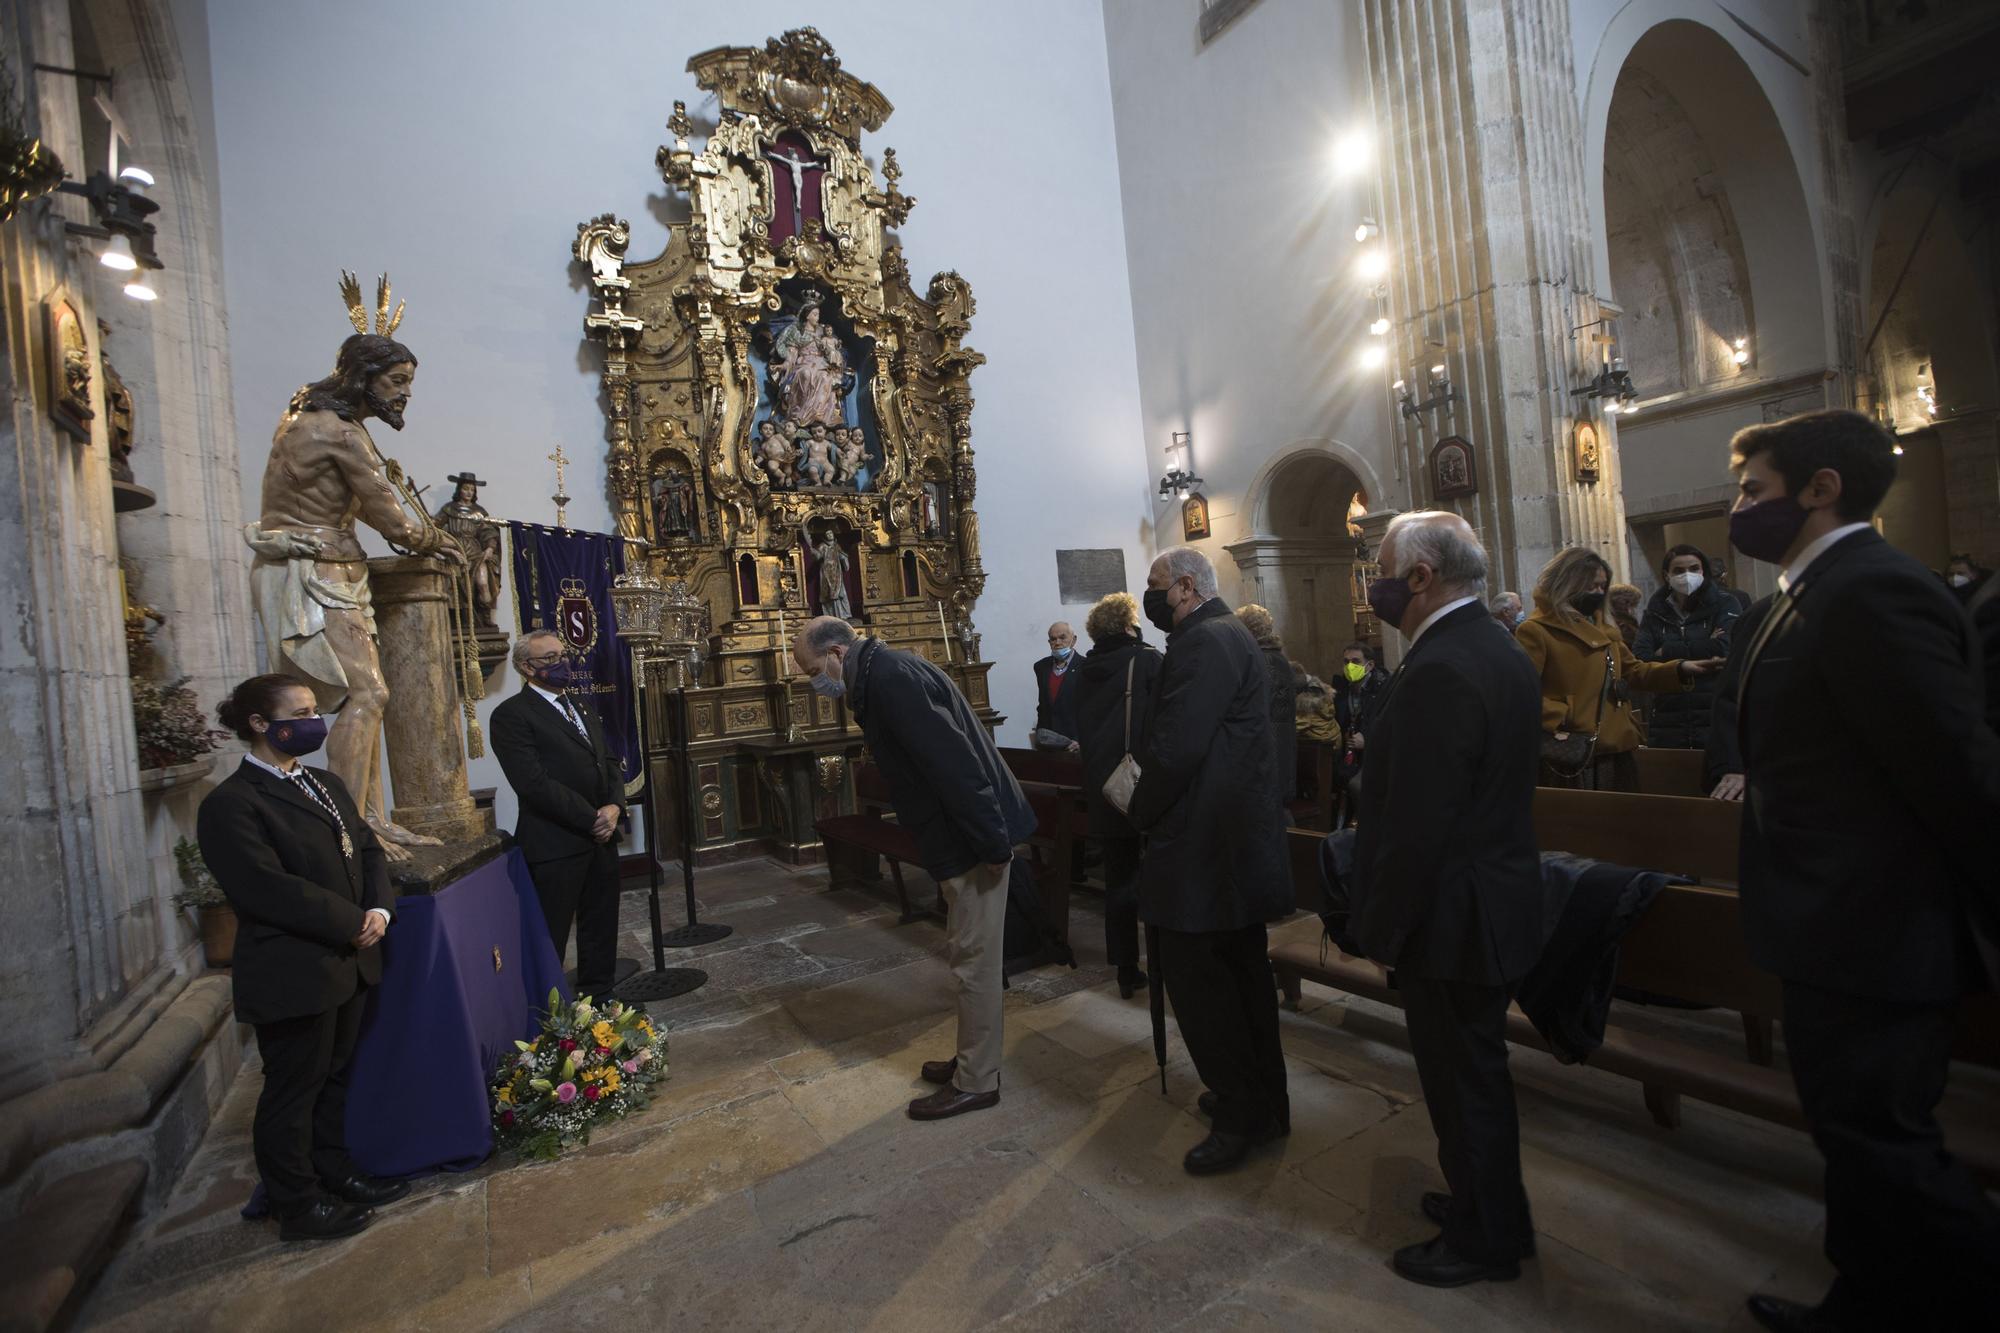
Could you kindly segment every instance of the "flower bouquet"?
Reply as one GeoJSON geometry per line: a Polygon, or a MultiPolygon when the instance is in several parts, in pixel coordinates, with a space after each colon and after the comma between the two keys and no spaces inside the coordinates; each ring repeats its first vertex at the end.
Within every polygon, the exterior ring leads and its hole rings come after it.
{"type": "Polygon", "coordinates": [[[596,1007],[588,996],[566,1004],[552,988],[540,1035],[530,1041],[516,1041],[517,1052],[506,1058],[496,1072],[491,1090],[496,1143],[531,1159],[552,1160],[569,1147],[588,1142],[592,1125],[646,1106],[648,1089],[668,1073],[666,1034],[656,1031],[643,1010],[612,1001],[596,1007]]]}

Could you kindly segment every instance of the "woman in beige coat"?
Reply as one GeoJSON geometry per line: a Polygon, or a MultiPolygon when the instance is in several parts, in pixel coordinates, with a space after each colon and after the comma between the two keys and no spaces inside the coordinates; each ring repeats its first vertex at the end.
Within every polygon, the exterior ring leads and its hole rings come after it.
{"type": "Polygon", "coordinates": [[[1543,762],[1542,785],[1625,791],[1637,791],[1636,751],[1644,739],[1630,702],[1633,689],[1675,694],[1688,689],[1690,680],[1720,670],[1722,660],[1639,662],[1604,612],[1611,575],[1609,564],[1589,549],[1572,548],[1559,553],[1541,572],[1533,593],[1535,609],[1516,631],[1516,641],[1529,655],[1542,679],[1542,728],[1546,735],[1576,734],[1597,736],[1594,758],[1581,772],[1569,773],[1543,762]]]}

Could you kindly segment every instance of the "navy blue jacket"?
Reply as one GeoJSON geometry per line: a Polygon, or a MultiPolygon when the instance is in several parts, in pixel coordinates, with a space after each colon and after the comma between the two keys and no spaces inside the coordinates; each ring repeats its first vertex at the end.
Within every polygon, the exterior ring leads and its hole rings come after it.
{"type": "Polygon", "coordinates": [[[1010,863],[1014,847],[1034,833],[1037,823],[1025,795],[961,692],[946,675],[920,656],[886,647],[877,639],[863,638],[850,650],[845,672],[847,702],[866,738],[875,762],[888,782],[899,823],[911,833],[922,852],[925,868],[937,881],[959,876],[979,865],[1010,863]]]}

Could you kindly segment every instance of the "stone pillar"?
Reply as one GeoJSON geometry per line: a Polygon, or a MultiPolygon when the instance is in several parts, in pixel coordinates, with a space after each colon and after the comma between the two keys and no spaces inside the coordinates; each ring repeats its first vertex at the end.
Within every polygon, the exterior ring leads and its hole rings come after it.
{"type": "Polygon", "coordinates": [[[2000,415],[1989,409],[1936,420],[1930,427],[1939,439],[1944,460],[1949,548],[1952,553],[1970,554],[1978,563],[1991,568],[2000,558],[2000,415]]]}
{"type": "Polygon", "coordinates": [[[1426,467],[1430,447],[1445,433],[1470,439],[1478,460],[1479,494],[1446,503],[1482,533],[1498,583],[1522,583],[1564,545],[1587,545],[1599,550],[1620,574],[1625,570],[1624,519],[1615,448],[1606,447],[1600,481],[1579,483],[1567,457],[1578,401],[1569,392],[1599,369],[1571,329],[1600,319],[1589,236],[1568,0],[1366,0],[1365,24],[1376,121],[1394,366],[1422,398],[1431,366],[1443,364],[1459,401],[1403,424],[1401,441],[1415,508],[1433,507],[1426,467]]]}
{"type": "Polygon", "coordinates": [[[368,562],[383,673],[389,693],[384,725],[394,805],[390,818],[410,831],[454,842],[475,839],[487,831],[469,793],[461,730],[460,685],[451,648],[450,621],[452,582],[445,563],[432,557],[401,556],[372,559],[368,562]]]}

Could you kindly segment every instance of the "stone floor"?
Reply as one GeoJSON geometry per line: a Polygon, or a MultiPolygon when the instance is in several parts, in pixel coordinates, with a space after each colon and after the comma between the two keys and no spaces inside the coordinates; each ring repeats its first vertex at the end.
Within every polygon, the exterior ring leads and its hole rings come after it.
{"type": "MultiPolygon", "coordinates": [[[[1436,1292],[1397,1280],[1386,1264],[1394,1247],[1429,1235],[1417,1197],[1442,1184],[1399,1013],[1309,987],[1304,1012],[1284,1014],[1295,1132],[1233,1175],[1195,1181],[1178,1162],[1205,1131],[1192,1106],[1200,1088],[1175,1037],[1162,1096],[1143,997],[1121,1002],[1104,966],[1096,899],[1079,894],[1072,929],[1083,966],[1018,976],[1008,998],[1004,1098],[996,1109],[924,1126],[904,1117],[920,1061],[951,1052],[950,983],[936,923],[899,926],[885,894],[827,889],[824,870],[757,861],[702,873],[704,915],[737,927],[730,939],[698,952],[710,985],[651,1010],[671,1028],[672,1075],[652,1107],[553,1165],[493,1161],[473,1172],[428,1178],[359,1237],[332,1244],[280,1246],[273,1225],[236,1216],[254,1181],[247,1132],[260,1072],[248,1067],[170,1203],[126,1245],[82,1312],[82,1327],[128,1330],[613,1328],[1020,1329],[1749,1329],[1741,1300],[1753,1288],[1813,1299],[1831,1277],[1820,1256],[1816,1157],[1803,1135],[1691,1102],[1679,1131],[1656,1129],[1628,1081],[1517,1052],[1526,1175],[1539,1229],[1539,1256],[1516,1282],[1436,1292]]],[[[1723,1045],[1740,1040],[1726,1021],[1650,1014],[1723,1045]]],[[[643,956],[644,897],[627,897],[625,954],[643,956]]]]}

